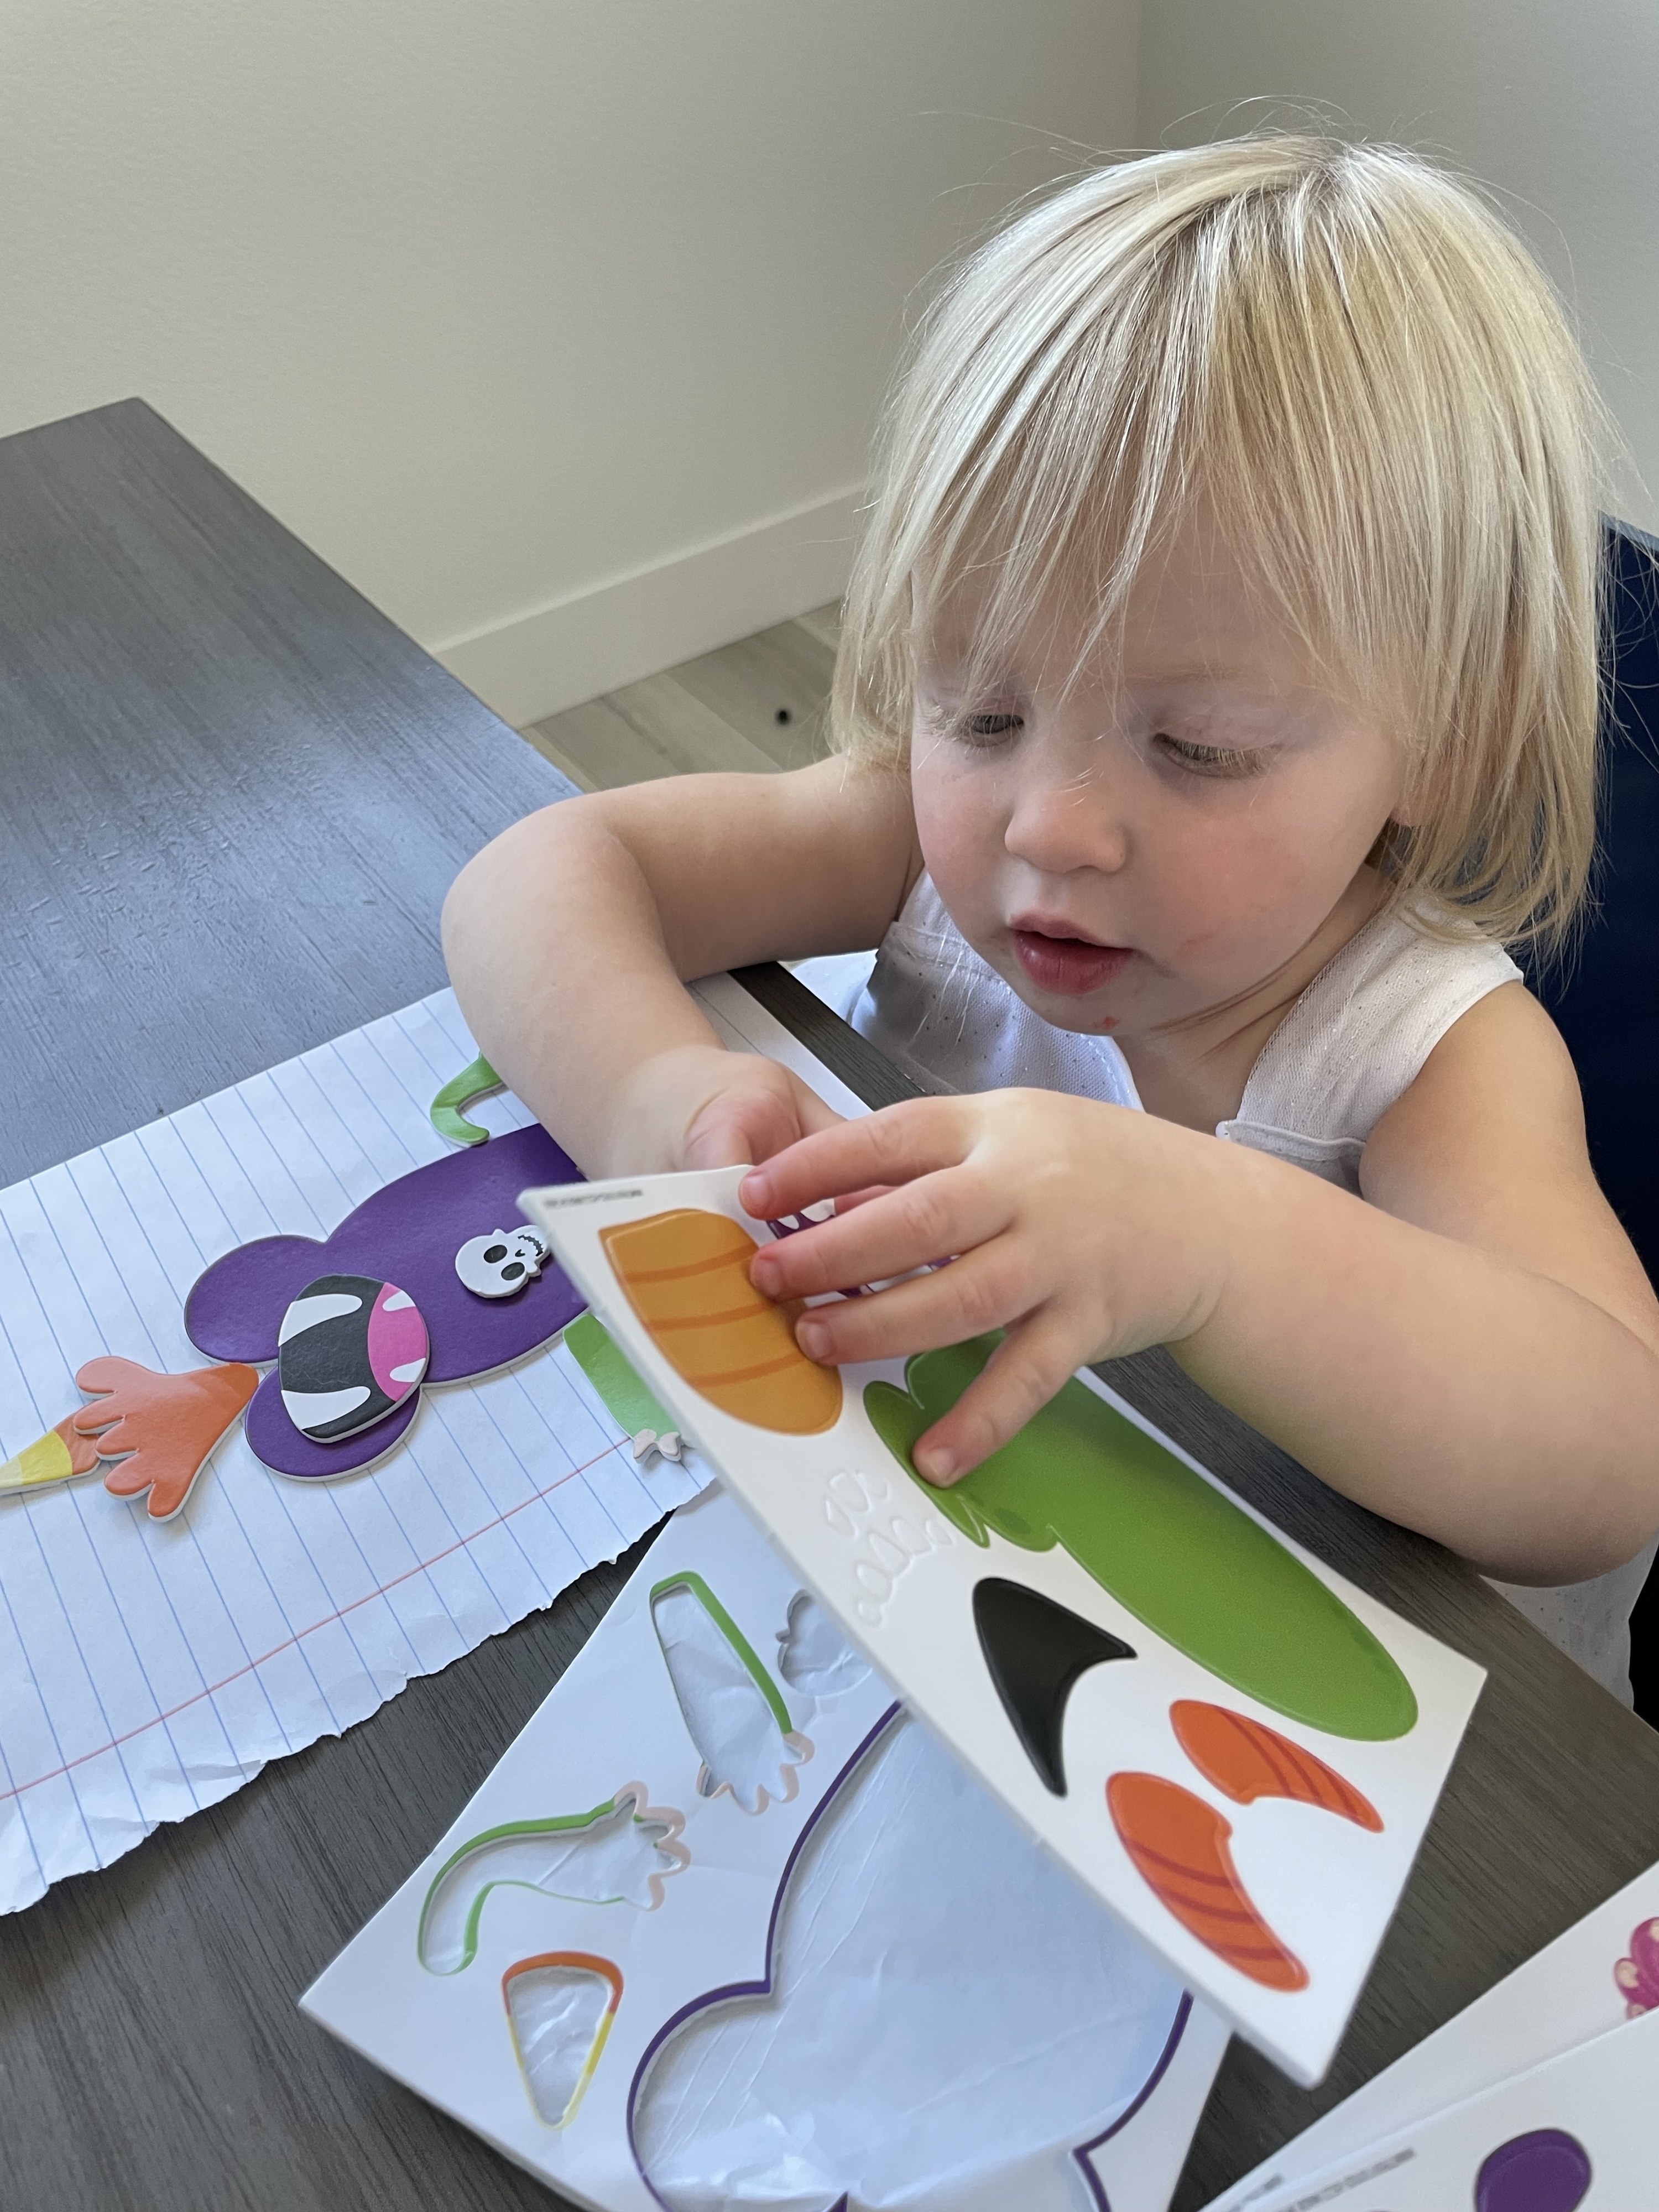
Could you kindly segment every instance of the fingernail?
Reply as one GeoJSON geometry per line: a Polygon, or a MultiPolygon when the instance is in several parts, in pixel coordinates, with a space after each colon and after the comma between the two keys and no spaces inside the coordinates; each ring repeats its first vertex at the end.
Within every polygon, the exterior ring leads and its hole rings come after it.
{"type": "Polygon", "coordinates": [[[954,1480],[957,1470],[957,1461],[948,1450],[932,1449],[919,1455],[916,1462],[920,1472],[930,1481],[939,1486],[946,1486],[954,1480]]]}
{"type": "Polygon", "coordinates": [[[807,1317],[799,1323],[796,1333],[798,1345],[809,1358],[822,1362],[830,1352],[831,1341],[830,1330],[823,1324],[807,1317]]]}

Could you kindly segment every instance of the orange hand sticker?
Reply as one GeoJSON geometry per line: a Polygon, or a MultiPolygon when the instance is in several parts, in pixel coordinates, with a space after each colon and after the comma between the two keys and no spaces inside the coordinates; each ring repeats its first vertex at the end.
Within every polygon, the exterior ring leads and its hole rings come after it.
{"type": "Polygon", "coordinates": [[[123,1358],[104,1354],[83,1364],[75,1378],[83,1392],[100,1395],[70,1419],[82,1438],[96,1435],[96,1455],[118,1462],[105,1476],[105,1488],[116,1496],[132,1497],[148,1490],[147,1510],[151,1519],[168,1520],[181,1510],[212,1450],[251,1400],[260,1377],[252,1367],[239,1364],[217,1364],[178,1375],[159,1373],[123,1358]]]}

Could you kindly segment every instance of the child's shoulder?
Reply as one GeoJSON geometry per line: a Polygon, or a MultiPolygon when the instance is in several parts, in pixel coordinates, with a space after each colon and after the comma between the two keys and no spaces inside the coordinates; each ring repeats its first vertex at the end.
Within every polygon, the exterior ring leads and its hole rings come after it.
{"type": "Polygon", "coordinates": [[[1416,1080],[1436,1047],[1471,1009],[1504,986],[1522,980],[1521,969],[1501,945],[1470,929],[1452,933],[1425,910],[1386,907],[1359,928],[1309,984],[1271,1036],[1251,1071],[1237,1115],[1224,1133],[1270,1151],[1281,1148],[1269,1139],[1283,1134],[1317,1151],[1330,1179],[1356,1184],[1358,1158],[1376,1125],[1416,1080]]]}

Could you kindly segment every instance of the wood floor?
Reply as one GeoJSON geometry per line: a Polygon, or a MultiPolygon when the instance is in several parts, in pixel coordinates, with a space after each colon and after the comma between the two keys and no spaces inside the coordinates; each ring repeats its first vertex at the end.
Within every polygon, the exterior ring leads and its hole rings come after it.
{"type": "Polygon", "coordinates": [[[836,641],[838,607],[832,604],[536,723],[522,733],[558,768],[588,791],[693,771],[719,770],[768,771],[805,765],[826,751],[826,709],[836,641]]]}

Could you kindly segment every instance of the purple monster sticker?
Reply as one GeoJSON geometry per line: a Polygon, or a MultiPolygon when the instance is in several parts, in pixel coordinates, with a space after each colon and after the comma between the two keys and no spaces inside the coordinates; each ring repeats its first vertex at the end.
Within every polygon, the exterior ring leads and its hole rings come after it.
{"type": "Polygon", "coordinates": [[[186,1300],[185,1320],[190,1340],[212,1358],[263,1365],[277,1361],[283,1318],[303,1291],[324,1276],[359,1276],[402,1289],[424,1323],[430,1351],[422,1381],[373,1425],[330,1443],[303,1436],[283,1407],[282,1373],[275,1367],[264,1377],[248,1408],[245,1431],[256,1455],[272,1470],[291,1476],[325,1479],[349,1473],[382,1456],[409,1429],[425,1386],[479,1376],[512,1363],[548,1342],[583,1310],[585,1300],[551,1264],[513,1299],[486,1302],[466,1290],[455,1274],[456,1253],[469,1239],[518,1218],[517,1194],[531,1186],[582,1180],[575,1166],[539,1126],[531,1126],[421,1167],[380,1188],[358,1206],[325,1241],[287,1235],[255,1240],[228,1254],[198,1279],[186,1300]]]}

